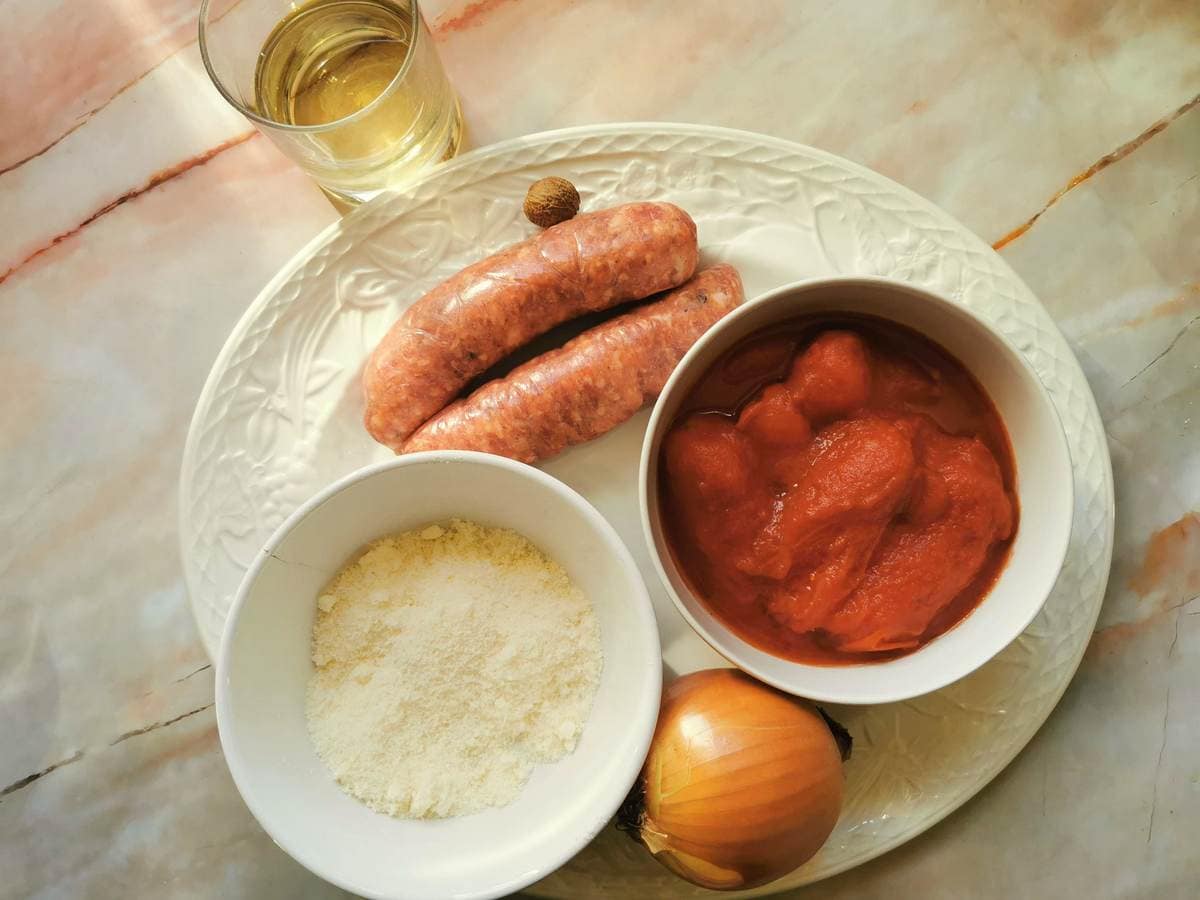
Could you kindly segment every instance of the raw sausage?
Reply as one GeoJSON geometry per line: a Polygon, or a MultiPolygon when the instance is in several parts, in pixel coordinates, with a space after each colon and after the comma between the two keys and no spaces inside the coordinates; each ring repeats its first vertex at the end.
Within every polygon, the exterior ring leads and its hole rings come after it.
{"type": "Polygon", "coordinates": [[[605,309],[677,286],[692,276],[698,260],[696,226],[687,213],[670,203],[632,203],[578,216],[461,270],[410,306],[384,337],[367,362],[363,377],[366,428],[376,440],[398,451],[414,430],[453,399],[473,378],[534,337],[583,313],[605,309]]]}
{"type": "Polygon", "coordinates": [[[532,463],[553,456],[567,447],[593,439],[619,425],[658,395],[675,366],[689,348],[709,327],[743,300],[741,278],[731,265],[718,265],[698,273],[691,281],[662,298],[586,331],[560,348],[541,355],[451,405],[416,431],[401,452],[437,449],[478,450],[532,463]]]}
{"type": "Polygon", "coordinates": [[[513,370],[507,377],[487,383],[468,397],[455,402],[420,428],[404,445],[403,452],[437,449],[478,450],[529,462],[545,459],[568,447],[596,438],[629,418],[661,391],[672,371],[691,345],[713,324],[743,300],[741,278],[731,265],[718,265],[701,271],[690,282],[660,298],[581,334],[558,349],[542,355],[513,370]]]}

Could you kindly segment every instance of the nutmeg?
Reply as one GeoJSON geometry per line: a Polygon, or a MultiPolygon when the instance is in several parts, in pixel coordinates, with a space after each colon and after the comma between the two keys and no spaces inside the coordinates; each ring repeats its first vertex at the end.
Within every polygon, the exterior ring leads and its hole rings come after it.
{"type": "Polygon", "coordinates": [[[525,199],[523,208],[525,216],[535,225],[546,228],[572,218],[576,215],[580,207],[580,196],[572,183],[561,177],[551,176],[537,181],[530,186],[525,199]]]}

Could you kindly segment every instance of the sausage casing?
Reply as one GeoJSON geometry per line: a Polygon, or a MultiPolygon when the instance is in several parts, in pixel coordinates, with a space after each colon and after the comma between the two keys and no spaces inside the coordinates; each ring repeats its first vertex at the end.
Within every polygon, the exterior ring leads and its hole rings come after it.
{"type": "Polygon", "coordinates": [[[669,203],[644,202],[627,204],[573,218],[468,267],[443,282],[409,307],[376,347],[367,362],[363,377],[366,428],[376,440],[397,450],[419,425],[446,405],[475,377],[536,336],[583,313],[606,309],[674,287],[692,277],[698,258],[696,226],[686,212],[669,203]]]}

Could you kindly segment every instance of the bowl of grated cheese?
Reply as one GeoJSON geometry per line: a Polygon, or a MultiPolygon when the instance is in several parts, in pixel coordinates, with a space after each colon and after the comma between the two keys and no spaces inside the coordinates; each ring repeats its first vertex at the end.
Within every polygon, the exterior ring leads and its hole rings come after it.
{"type": "Polygon", "coordinates": [[[431,452],[405,456],[357,471],[310,498],[269,540],[245,575],[225,627],[217,667],[217,720],[226,761],[247,806],[279,846],[316,874],[341,887],[370,898],[484,898],[508,895],[547,875],[585,846],[613,816],[640,771],[657,719],[661,684],[661,649],[649,596],[632,557],[609,523],[575,491],[539,470],[495,456],[468,452],[431,452]]]}

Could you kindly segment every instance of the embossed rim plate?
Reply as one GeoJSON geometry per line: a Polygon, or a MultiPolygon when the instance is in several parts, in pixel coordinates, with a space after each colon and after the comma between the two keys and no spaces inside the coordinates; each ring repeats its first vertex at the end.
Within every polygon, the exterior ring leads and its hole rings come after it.
{"type": "MultiPolygon", "coordinates": [[[[816,858],[783,879],[744,896],[764,895],[820,880],[874,858],[923,832],[969,800],[1014,758],[1049,715],[1076,670],[1099,613],[1112,557],[1113,478],[1098,411],[1084,376],[1065,341],[1032,293],[992,248],[932,204],[882,176],[828,153],[771,137],[715,127],[626,122],[543,133],[473,151],[401,193],[379,197],[323,231],[271,280],[235,327],[213,366],[191,422],[181,470],[180,541],[191,606],[210,656],[243,571],[277,525],[316,490],[354,469],[389,456],[360,430],[357,376],[362,357],[403,306],[454,270],[533,231],[519,211],[527,184],[550,173],[574,180],[588,209],[632,199],[671,199],[696,217],[705,259],[737,264],[751,297],[789,281],[837,273],[889,276],[924,286],[964,304],[991,322],[1029,361],[1049,391],[1066,432],[1075,472],[1075,513],[1070,548],[1060,579],[1042,611],[1022,636],[985,667],[939,692],[902,703],[835,710],[856,737],[856,752],[847,767],[847,800],[839,826],[816,858]]],[[[636,558],[654,599],[666,665],[674,674],[723,663],[681,620],[659,585],[641,535],[635,477],[646,412],[602,439],[567,452],[543,467],[581,492],[614,524],[636,558]]],[[[667,874],[624,836],[609,828],[563,868],[527,891],[548,896],[602,896],[624,891],[663,896],[709,896],[667,874]]]]}

